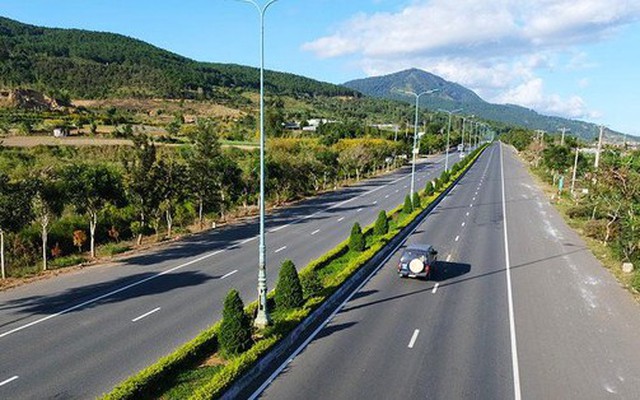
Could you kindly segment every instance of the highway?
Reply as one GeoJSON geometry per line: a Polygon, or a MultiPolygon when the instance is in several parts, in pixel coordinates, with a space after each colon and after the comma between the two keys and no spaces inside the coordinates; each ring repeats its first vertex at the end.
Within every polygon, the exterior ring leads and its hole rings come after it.
{"type": "Polygon", "coordinates": [[[343,306],[308,345],[276,375],[272,376],[254,396],[266,399],[601,399],[607,398],[640,399],[640,342],[636,339],[640,328],[640,311],[636,302],[600,264],[544,197],[510,147],[493,144],[480,158],[478,162],[408,239],[405,243],[431,243],[438,249],[441,263],[437,274],[428,282],[397,277],[396,268],[401,251],[396,252],[343,306]]]}
{"type": "MultiPolygon", "coordinates": [[[[246,221],[185,239],[162,248],[124,259],[112,265],[94,267],[44,280],[0,293],[0,398],[23,399],[81,399],[92,398],[109,391],[114,385],[185,343],[220,318],[223,299],[230,288],[239,289],[246,303],[256,298],[257,265],[257,219],[246,221]]],[[[273,288],[280,264],[284,259],[291,259],[300,267],[323,254],[348,237],[351,226],[357,221],[364,225],[372,223],[381,209],[389,210],[401,204],[410,187],[410,166],[399,171],[305,201],[270,213],[267,220],[267,231],[269,288],[273,288]]],[[[438,155],[418,164],[416,187],[423,188],[427,180],[440,175],[445,157],[438,155]]],[[[457,155],[452,155],[449,163],[457,161],[457,155]]]]}

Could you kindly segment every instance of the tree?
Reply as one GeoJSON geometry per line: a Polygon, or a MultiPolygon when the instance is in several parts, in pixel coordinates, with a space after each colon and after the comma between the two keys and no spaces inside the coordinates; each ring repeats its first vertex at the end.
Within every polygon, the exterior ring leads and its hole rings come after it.
{"type": "Polygon", "coordinates": [[[413,211],[413,205],[410,196],[407,194],[405,198],[404,204],[403,207],[403,213],[406,214],[411,214],[413,211]]]}
{"type": "Polygon", "coordinates": [[[249,348],[251,341],[251,323],[244,311],[244,305],[239,293],[236,289],[232,289],[225,298],[223,312],[223,317],[218,336],[218,340],[222,353],[227,357],[236,355],[241,353],[249,348]]]}
{"type": "Polygon", "coordinates": [[[48,265],[47,258],[47,250],[48,234],[51,221],[56,217],[60,215],[64,207],[64,200],[56,178],[48,174],[47,170],[38,178],[34,179],[32,183],[34,194],[31,205],[36,222],[40,225],[41,229],[43,270],[47,270],[48,265]]]}
{"type": "Polygon", "coordinates": [[[9,177],[0,171],[0,267],[2,280],[6,278],[5,252],[4,245],[6,232],[16,232],[29,222],[31,214],[30,194],[24,184],[18,183],[10,182],[9,177]]]}
{"type": "Polygon", "coordinates": [[[365,238],[362,231],[361,226],[357,222],[353,225],[350,236],[349,247],[352,251],[357,252],[361,252],[365,249],[366,243],[365,238]]]}
{"type": "Polygon", "coordinates": [[[200,121],[196,131],[191,138],[193,143],[192,149],[187,158],[189,176],[190,184],[190,188],[198,204],[198,218],[201,230],[203,228],[204,212],[210,210],[217,203],[220,186],[221,177],[224,172],[219,169],[219,160],[221,152],[216,132],[217,127],[213,121],[200,121]]]}
{"type": "Polygon", "coordinates": [[[90,244],[90,253],[91,257],[95,258],[95,236],[99,215],[104,208],[109,204],[122,204],[124,201],[124,191],[121,184],[122,180],[120,176],[114,169],[102,164],[75,164],[64,168],[63,176],[65,188],[71,202],[77,213],[88,216],[89,222],[90,244]]]}
{"type": "Polygon", "coordinates": [[[150,178],[154,172],[156,161],[156,149],[154,143],[145,135],[138,135],[133,137],[134,150],[130,158],[125,161],[126,179],[126,186],[128,194],[137,210],[140,219],[132,228],[136,231],[138,245],[142,244],[142,237],[145,231],[147,224],[147,216],[151,210],[157,208],[160,202],[157,196],[157,181],[150,178]]]}
{"type": "Polygon", "coordinates": [[[173,220],[176,209],[187,197],[188,182],[187,167],[173,158],[169,158],[159,162],[157,166],[157,172],[155,175],[159,177],[158,187],[159,195],[161,201],[156,218],[156,227],[163,213],[167,224],[167,235],[170,239],[172,235],[173,220]]]}
{"type": "Polygon", "coordinates": [[[385,210],[381,210],[379,214],[374,226],[374,234],[377,236],[381,236],[385,235],[389,232],[389,228],[388,217],[385,210]]]}
{"type": "Polygon", "coordinates": [[[419,195],[418,192],[414,192],[413,197],[413,201],[412,203],[414,210],[417,209],[421,208],[421,200],[419,195]]]}
{"type": "Polygon", "coordinates": [[[86,241],[87,239],[86,233],[82,230],[75,230],[73,233],[73,241],[74,245],[78,247],[78,251],[82,253],[82,247],[86,241]]]}
{"type": "Polygon", "coordinates": [[[294,264],[291,260],[285,260],[282,265],[280,270],[275,292],[275,298],[276,306],[280,309],[288,309],[295,308],[301,305],[303,301],[303,291],[299,276],[294,264]]]}
{"type": "Polygon", "coordinates": [[[434,191],[434,186],[432,182],[431,181],[427,181],[425,188],[425,195],[428,196],[426,197],[433,196],[435,189],[434,191]]]}

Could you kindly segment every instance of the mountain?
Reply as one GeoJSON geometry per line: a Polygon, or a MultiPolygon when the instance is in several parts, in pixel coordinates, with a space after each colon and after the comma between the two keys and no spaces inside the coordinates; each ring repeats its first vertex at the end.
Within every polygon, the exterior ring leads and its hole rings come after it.
{"type": "MultiPolygon", "coordinates": [[[[73,29],[60,29],[39,27],[0,17],[0,87],[8,88],[23,87],[33,88],[52,94],[63,92],[74,98],[145,97],[183,98],[216,97],[221,95],[221,89],[237,88],[254,90],[259,87],[259,69],[237,65],[197,62],[132,38],[116,34],[73,29]]],[[[268,71],[265,76],[270,93],[298,96],[361,96],[349,88],[286,73],[268,71]]]]}
{"type": "MultiPolygon", "coordinates": [[[[472,91],[456,83],[450,82],[438,76],[419,69],[411,69],[387,75],[356,80],[345,83],[344,86],[373,97],[415,102],[414,98],[398,93],[402,90],[409,90],[419,92],[435,89],[439,91],[421,98],[421,104],[431,110],[444,109],[448,110],[461,109],[464,115],[474,115],[487,120],[497,121],[509,125],[521,126],[530,129],[540,129],[550,132],[557,132],[561,127],[569,128],[572,134],[591,141],[597,137],[599,129],[595,124],[552,116],[542,115],[533,110],[515,105],[505,105],[493,104],[485,101],[472,91]]],[[[622,134],[615,132],[608,131],[608,136],[621,138],[622,134]]]]}

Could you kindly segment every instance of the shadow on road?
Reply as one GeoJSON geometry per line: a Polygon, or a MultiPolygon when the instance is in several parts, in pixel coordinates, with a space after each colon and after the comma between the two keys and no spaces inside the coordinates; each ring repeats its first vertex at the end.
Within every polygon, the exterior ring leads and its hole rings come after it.
{"type": "MultiPolygon", "coordinates": [[[[117,303],[131,299],[163,293],[178,289],[200,285],[208,281],[221,278],[217,276],[211,276],[195,271],[179,272],[158,276],[149,282],[154,284],[144,284],[128,287],[128,286],[152,277],[153,273],[136,274],[128,277],[76,289],[72,289],[50,296],[34,296],[23,298],[5,303],[0,306],[0,310],[6,310],[19,309],[22,316],[26,313],[30,314],[45,315],[52,314],[66,310],[70,308],[78,307],[68,312],[75,312],[105,304],[117,303]],[[82,304],[101,296],[105,297],[87,304],[82,304]],[[113,293],[107,297],[107,293],[113,293]]],[[[0,327],[16,322],[16,319],[0,322],[0,327]]]]}

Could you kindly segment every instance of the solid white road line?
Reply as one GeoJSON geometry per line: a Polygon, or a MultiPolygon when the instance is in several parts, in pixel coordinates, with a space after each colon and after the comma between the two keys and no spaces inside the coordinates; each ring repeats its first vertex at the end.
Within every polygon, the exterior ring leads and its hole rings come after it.
{"type": "Polygon", "coordinates": [[[219,279],[222,280],[223,280],[237,273],[238,271],[239,270],[235,270],[233,271],[232,271],[224,275],[219,279]]]}
{"type": "Polygon", "coordinates": [[[135,282],[94,298],[81,303],[58,312],[39,319],[0,334],[0,339],[33,326],[62,315],[94,303],[111,296],[122,292],[129,289],[171,273],[190,265],[197,263],[221,253],[226,250],[222,249],[200,257],[162,272],[156,274],[144,279],[135,282]]]}
{"type": "Polygon", "coordinates": [[[142,315],[131,320],[131,322],[135,322],[134,323],[160,310],[161,308],[162,307],[158,307],[142,315]]]}
{"type": "Polygon", "coordinates": [[[504,235],[505,257],[507,280],[508,309],[509,315],[510,339],[511,345],[512,363],[514,386],[514,400],[521,400],[521,395],[520,380],[515,325],[512,287],[511,278],[511,269],[509,256],[507,224],[506,203],[505,189],[504,166],[504,158],[503,154],[502,143],[499,143],[500,148],[502,199],[502,200],[504,235]]]}
{"type": "Polygon", "coordinates": [[[240,242],[241,245],[246,244],[256,239],[258,237],[251,237],[253,238],[249,238],[244,240],[240,242]]]}
{"type": "Polygon", "coordinates": [[[342,222],[345,218],[346,217],[342,217],[338,219],[338,222],[342,222]]]}
{"type": "Polygon", "coordinates": [[[420,332],[417,328],[414,332],[408,345],[408,348],[413,348],[420,332]]]}
{"type": "Polygon", "coordinates": [[[17,376],[14,376],[1,382],[0,381],[0,386],[3,386],[9,383],[18,379],[20,377],[16,375],[17,376]]]}
{"type": "Polygon", "coordinates": [[[278,253],[286,249],[287,247],[288,246],[284,246],[276,250],[275,251],[274,253],[278,253]]]}
{"type": "Polygon", "coordinates": [[[318,229],[314,231],[311,233],[312,236],[315,235],[320,232],[320,229],[318,229]]]}
{"type": "Polygon", "coordinates": [[[435,294],[436,294],[437,290],[439,287],[439,283],[436,283],[432,290],[432,293],[435,294]]]}

